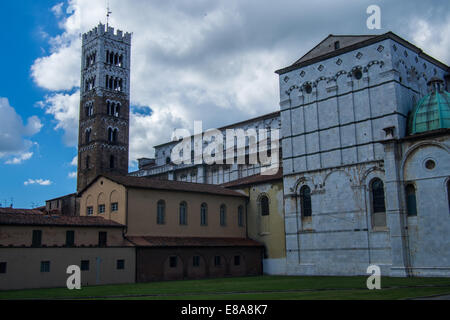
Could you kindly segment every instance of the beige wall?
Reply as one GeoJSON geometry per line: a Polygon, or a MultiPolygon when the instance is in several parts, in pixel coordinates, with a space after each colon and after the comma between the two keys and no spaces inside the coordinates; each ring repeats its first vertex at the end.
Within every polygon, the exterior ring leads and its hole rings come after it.
{"type": "Polygon", "coordinates": [[[251,186],[242,190],[249,195],[250,199],[248,205],[248,237],[265,244],[266,250],[266,259],[278,259],[286,257],[285,242],[285,238],[283,190],[283,186],[282,181],[251,186]],[[259,199],[261,195],[266,195],[269,199],[269,216],[261,216],[260,212],[259,199]]]}
{"type": "Polygon", "coordinates": [[[183,236],[206,237],[233,237],[246,238],[246,222],[245,213],[246,197],[223,196],[200,193],[165,191],[148,189],[126,188],[106,178],[100,178],[83,193],[80,201],[81,205],[81,215],[86,216],[86,209],[89,205],[94,207],[94,216],[100,216],[127,225],[127,235],[138,236],[183,236]],[[157,204],[158,200],[164,200],[166,204],[165,225],[157,225],[157,204]],[[183,201],[187,202],[187,225],[179,225],[179,204],[183,201]],[[207,226],[200,226],[200,206],[204,201],[208,206],[208,213],[207,226]],[[222,203],[227,207],[226,220],[228,224],[224,227],[220,226],[220,218],[219,209],[222,203]],[[244,206],[243,227],[238,227],[238,209],[240,205],[244,206]],[[106,201],[106,211],[103,215],[98,213],[98,205],[106,201]],[[111,213],[111,202],[119,202],[119,212],[111,213]],[[107,200],[99,200],[103,198],[107,200]]]}
{"type": "Polygon", "coordinates": [[[163,236],[184,236],[207,237],[233,237],[246,238],[245,215],[246,198],[204,194],[184,192],[160,191],[156,190],[136,189],[130,189],[128,193],[128,205],[129,205],[127,234],[135,236],[140,235],[163,236]],[[165,225],[157,225],[157,201],[164,200],[166,204],[165,225]],[[187,202],[187,225],[179,225],[179,206],[182,201],[187,202]],[[202,203],[206,203],[208,207],[207,222],[207,226],[201,226],[200,219],[200,208],[202,203]],[[226,204],[226,226],[220,226],[220,205],[226,204]],[[238,226],[238,207],[242,205],[244,207],[243,226],[238,226]]]}
{"type": "Polygon", "coordinates": [[[36,288],[66,287],[66,281],[69,276],[66,272],[68,265],[76,265],[80,266],[82,260],[90,260],[90,266],[89,271],[81,271],[81,276],[82,286],[91,285],[98,285],[128,283],[135,283],[135,247],[128,248],[0,248],[0,262],[7,262],[7,272],[4,274],[0,274],[0,290],[6,290],[36,288]],[[50,272],[46,273],[41,272],[41,261],[50,261],[50,272]],[[125,260],[125,270],[117,270],[117,260],[125,260]]]}
{"type": "Polygon", "coordinates": [[[122,235],[124,229],[120,228],[108,228],[86,227],[64,227],[22,226],[14,226],[2,225],[0,228],[0,245],[5,246],[31,246],[33,230],[42,230],[42,245],[49,246],[64,246],[66,242],[66,231],[75,231],[75,246],[97,246],[99,237],[98,234],[100,231],[107,232],[107,246],[123,246],[125,242],[122,235]]]}
{"type": "Polygon", "coordinates": [[[126,224],[126,188],[106,178],[100,178],[87,189],[82,195],[80,201],[80,216],[87,216],[87,207],[92,205],[94,213],[93,216],[101,216],[107,219],[112,220],[124,225],[126,224]],[[111,204],[115,202],[119,203],[118,211],[114,212],[111,211],[111,204]],[[104,214],[99,214],[98,207],[100,204],[104,204],[106,210],[104,214]]]}

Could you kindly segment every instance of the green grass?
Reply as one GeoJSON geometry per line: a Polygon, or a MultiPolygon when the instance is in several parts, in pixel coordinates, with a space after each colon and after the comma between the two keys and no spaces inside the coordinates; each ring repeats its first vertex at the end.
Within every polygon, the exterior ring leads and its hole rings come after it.
{"type": "Polygon", "coordinates": [[[212,299],[216,300],[229,299],[265,299],[270,300],[283,299],[397,299],[428,296],[438,294],[450,294],[450,278],[395,278],[383,277],[381,281],[382,290],[367,290],[366,285],[367,277],[312,277],[290,276],[262,276],[258,277],[229,278],[198,280],[158,282],[133,284],[83,287],[82,290],[69,290],[65,288],[43,289],[12,291],[0,291],[0,299],[56,299],[60,298],[103,299],[197,299],[205,300],[212,299]]]}

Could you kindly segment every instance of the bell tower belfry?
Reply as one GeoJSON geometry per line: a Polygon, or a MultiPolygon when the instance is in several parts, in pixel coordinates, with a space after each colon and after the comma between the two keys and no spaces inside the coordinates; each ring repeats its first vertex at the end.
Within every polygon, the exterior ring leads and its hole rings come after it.
{"type": "Polygon", "coordinates": [[[129,119],[130,97],[130,68],[131,34],[119,30],[115,33],[114,28],[101,24],[82,36],[81,86],[80,91],[80,111],[79,124],[77,192],[81,190],[101,173],[124,174],[128,174],[129,146],[129,119]]]}

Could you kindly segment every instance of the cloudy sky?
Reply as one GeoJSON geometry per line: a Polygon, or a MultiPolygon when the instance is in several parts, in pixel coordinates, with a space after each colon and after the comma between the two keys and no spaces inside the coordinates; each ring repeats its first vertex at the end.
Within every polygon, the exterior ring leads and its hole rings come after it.
{"type": "MultiPolygon", "coordinates": [[[[111,15],[110,26],[133,33],[131,89],[130,170],[136,170],[136,158],[154,155],[153,145],[168,141],[174,128],[192,128],[194,120],[203,120],[205,130],[278,110],[278,80],[273,71],[292,63],[329,34],[368,34],[392,31],[420,47],[426,52],[445,63],[450,64],[450,7],[447,1],[368,1],[358,0],[338,1],[334,0],[314,1],[292,0],[267,1],[243,0],[110,0],[111,15]],[[377,4],[381,9],[381,30],[367,30],[367,6],[377,4]]],[[[43,204],[45,200],[75,191],[81,42],[80,35],[106,20],[106,0],[76,0],[42,1],[0,1],[2,75],[0,82],[0,204],[9,206],[12,200],[15,207],[29,207],[43,204]]]]}

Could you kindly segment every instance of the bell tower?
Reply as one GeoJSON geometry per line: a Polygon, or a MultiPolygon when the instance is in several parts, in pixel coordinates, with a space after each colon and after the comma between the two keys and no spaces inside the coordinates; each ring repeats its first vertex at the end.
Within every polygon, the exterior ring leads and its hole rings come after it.
{"type": "Polygon", "coordinates": [[[101,24],[82,36],[82,51],[81,76],[79,129],[78,148],[78,166],[77,191],[81,191],[89,183],[100,174],[107,173],[126,175],[128,171],[129,149],[129,119],[130,97],[130,68],[131,34],[119,30],[115,33],[114,28],[101,24]]]}

